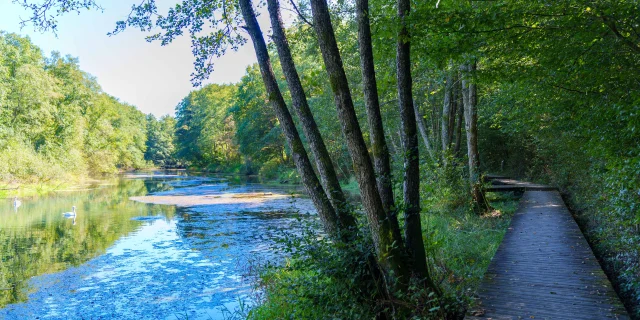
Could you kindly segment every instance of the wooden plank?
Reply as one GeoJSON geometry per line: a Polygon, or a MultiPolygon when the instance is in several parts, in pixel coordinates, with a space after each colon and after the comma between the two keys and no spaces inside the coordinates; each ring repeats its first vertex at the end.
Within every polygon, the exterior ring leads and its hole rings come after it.
{"type": "Polygon", "coordinates": [[[526,191],[553,191],[558,189],[550,186],[538,185],[492,185],[484,188],[484,192],[518,192],[522,193],[526,191]]]}
{"type": "Polygon", "coordinates": [[[606,276],[602,270],[585,239],[557,191],[531,191],[527,190],[520,201],[519,207],[503,240],[477,292],[479,302],[477,306],[468,311],[467,320],[491,319],[630,319],[606,276]]]}
{"type": "Polygon", "coordinates": [[[498,179],[510,179],[509,177],[500,175],[491,174],[487,174],[482,177],[483,178],[483,182],[487,182],[498,179]]]}
{"type": "Polygon", "coordinates": [[[492,186],[485,187],[484,192],[511,192],[522,193],[526,191],[553,191],[558,189],[555,187],[527,182],[524,182],[507,178],[498,177],[490,180],[492,186]]]}

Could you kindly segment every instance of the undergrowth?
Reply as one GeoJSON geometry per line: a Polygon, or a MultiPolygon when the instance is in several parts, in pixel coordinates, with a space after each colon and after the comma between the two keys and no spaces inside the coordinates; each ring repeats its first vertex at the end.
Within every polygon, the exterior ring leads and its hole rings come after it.
{"type": "MultiPolygon", "coordinates": [[[[410,291],[402,293],[402,303],[409,304],[412,309],[412,319],[463,319],[466,308],[473,303],[473,295],[504,235],[517,206],[517,199],[510,195],[489,194],[488,198],[494,210],[482,216],[473,213],[466,181],[441,169],[430,171],[434,174],[423,185],[422,223],[426,248],[430,262],[432,276],[443,291],[443,295],[438,297],[419,286],[411,286],[410,291]]],[[[372,246],[368,236],[359,237],[364,239],[348,246],[334,243],[318,234],[320,227],[317,222],[300,235],[284,234],[282,251],[288,257],[283,265],[267,265],[260,270],[258,290],[261,294],[258,304],[248,315],[248,319],[371,319],[389,306],[377,289],[369,262],[372,246]]],[[[369,230],[363,223],[359,231],[365,235],[369,230]]]]}

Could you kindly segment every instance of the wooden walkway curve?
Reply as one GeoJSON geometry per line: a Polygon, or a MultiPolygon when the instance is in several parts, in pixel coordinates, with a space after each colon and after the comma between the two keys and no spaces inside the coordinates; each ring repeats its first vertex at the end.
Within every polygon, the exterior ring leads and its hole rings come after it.
{"type": "Polygon", "coordinates": [[[525,191],[510,226],[478,290],[479,305],[467,313],[466,319],[620,319],[630,319],[623,306],[597,261],[590,247],[557,191],[525,191]]]}

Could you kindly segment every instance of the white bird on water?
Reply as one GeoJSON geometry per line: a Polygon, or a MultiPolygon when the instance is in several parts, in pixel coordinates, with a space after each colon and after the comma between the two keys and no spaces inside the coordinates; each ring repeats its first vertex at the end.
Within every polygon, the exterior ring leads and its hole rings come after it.
{"type": "Polygon", "coordinates": [[[21,201],[17,199],[19,198],[16,196],[15,195],[13,204],[14,208],[19,208],[17,207],[21,206],[21,201]]]}
{"type": "Polygon", "coordinates": [[[74,206],[72,206],[72,211],[70,212],[66,212],[62,214],[66,217],[75,217],[76,215],[76,207],[74,206]]]}

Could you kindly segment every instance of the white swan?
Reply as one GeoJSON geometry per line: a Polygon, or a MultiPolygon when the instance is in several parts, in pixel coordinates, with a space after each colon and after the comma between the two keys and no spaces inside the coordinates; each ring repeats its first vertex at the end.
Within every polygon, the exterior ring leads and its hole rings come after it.
{"type": "Polygon", "coordinates": [[[66,212],[62,214],[66,217],[75,217],[76,215],[76,207],[74,206],[72,206],[72,211],[70,212],[66,212]]]}
{"type": "Polygon", "coordinates": [[[17,199],[19,198],[16,196],[15,195],[13,204],[15,208],[17,208],[21,206],[21,201],[17,199]]]}

